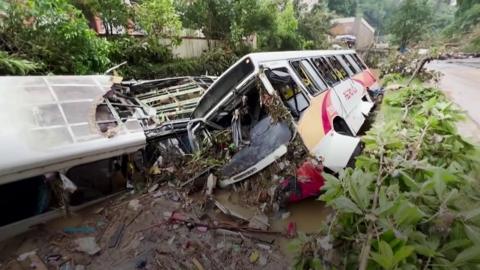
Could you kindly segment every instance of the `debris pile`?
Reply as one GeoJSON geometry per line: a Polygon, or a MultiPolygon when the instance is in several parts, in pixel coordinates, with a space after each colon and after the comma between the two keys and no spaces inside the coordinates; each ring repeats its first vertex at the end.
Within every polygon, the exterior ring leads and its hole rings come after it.
{"type": "MultiPolygon", "coordinates": [[[[66,269],[253,269],[284,269],[287,264],[276,242],[279,237],[286,237],[286,231],[270,231],[268,217],[262,214],[258,214],[251,217],[244,217],[215,200],[209,205],[201,205],[182,193],[167,186],[139,195],[125,195],[101,206],[81,213],[80,221],[71,226],[61,227],[55,223],[39,227],[31,232],[28,236],[15,239],[18,250],[10,250],[12,256],[0,258],[3,269],[66,269]]],[[[8,253],[2,251],[3,257],[8,253]]]]}

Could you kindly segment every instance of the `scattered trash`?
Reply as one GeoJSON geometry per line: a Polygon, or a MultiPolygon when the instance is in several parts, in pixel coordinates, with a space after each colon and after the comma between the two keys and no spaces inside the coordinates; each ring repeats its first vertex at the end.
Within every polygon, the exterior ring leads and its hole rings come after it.
{"type": "Polygon", "coordinates": [[[31,256],[36,255],[36,250],[32,250],[34,251],[26,252],[18,256],[17,260],[19,261],[23,261],[30,257],[31,256]]]}
{"type": "Polygon", "coordinates": [[[167,194],[169,192],[160,190],[158,191],[152,195],[154,196],[152,197],[156,198],[161,197],[167,194]]]}
{"type": "Polygon", "coordinates": [[[257,250],[253,250],[255,251],[252,251],[249,257],[249,259],[251,263],[255,263],[259,258],[260,255],[258,251],[257,250]]]}
{"type": "Polygon", "coordinates": [[[268,221],[268,217],[265,215],[261,214],[257,214],[251,218],[249,222],[248,227],[256,229],[265,230],[267,230],[270,226],[269,222],[268,221]]]}
{"type": "Polygon", "coordinates": [[[116,248],[118,245],[123,235],[124,227],[125,229],[125,225],[124,223],[117,225],[117,228],[114,233],[110,239],[108,248],[116,248]]]}
{"type": "Polygon", "coordinates": [[[148,189],[148,193],[151,193],[157,190],[159,186],[159,184],[155,184],[148,189]]]}
{"type": "Polygon", "coordinates": [[[204,270],[204,269],[201,263],[194,257],[193,259],[192,257],[192,261],[195,266],[197,269],[198,270],[204,270]]]}
{"type": "Polygon", "coordinates": [[[64,262],[61,266],[60,264],[59,270],[76,270],[76,268],[72,260],[71,260],[64,262]]]}
{"type": "Polygon", "coordinates": [[[283,214],[282,212],[281,218],[284,220],[289,218],[291,214],[289,213],[291,212],[284,212],[283,214]]]}
{"type": "Polygon", "coordinates": [[[83,252],[90,255],[94,255],[98,253],[101,249],[97,244],[95,240],[95,237],[82,237],[84,238],[79,238],[74,240],[75,244],[77,245],[76,250],[83,252]]]}
{"type": "Polygon", "coordinates": [[[210,174],[207,179],[207,189],[206,194],[208,195],[212,195],[213,190],[215,187],[217,182],[217,178],[214,174],[210,174]]]}
{"type": "Polygon", "coordinates": [[[129,201],[128,206],[128,208],[134,211],[138,211],[142,206],[139,201],[138,199],[132,199],[134,200],[129,201]]]}
{"type": "Polygon", "coordinates": [[[268,262],[266,257],[262,255],[262,256],[259,257],[259,261],[258,262],[260,266],[264,266],[267,265],[268,262]]]}
{"type": "Polygon", "coordinates": [[[88,234],[93,233],[97,230],[93,227],[89,226],[83,226],[79,227],[65,227],[63,230],[64,233],[71,234],[75,234],[79,233],[88,234]]]}
{"type": "Polygon", "coordinates": [[[215,201],[215,205],[225,214],[245,221],[249,221],[248,218],[247,218],[242,215],[238,213],[232,209],[227,208],[226,206],[221,204],[221,203],[216,200],[215,201]]]}
{"type": "Polygon", "coordinates": [[[296,223],[294,222],[289,222],[287,228],[287,235],[289,238],[293,238],[296,237],[297,233],[296,223]]]}

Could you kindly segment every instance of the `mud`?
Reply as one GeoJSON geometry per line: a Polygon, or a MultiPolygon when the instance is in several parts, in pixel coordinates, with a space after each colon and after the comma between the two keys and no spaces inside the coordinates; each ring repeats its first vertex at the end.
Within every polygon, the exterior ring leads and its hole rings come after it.
{"type": "MultiPolygon", "coordinates": [[[[268,216],[270,227],[268,231],[274,233],[251,233],[247,231],[239,232],[235,229],[246,225],[246,221],[226,215],[211,203],[209,198],[199,192],[189,196],[171,187],[165,186],[150,193],[132,195],[126,194],[75,213],[70,217],[60,218],[36,227],[29,232],[0,243],[0,269],[13,269],[19,255],[33,250],[49,269],[61,269],[68,263],[85,266],[89,269],[199,269],[199,265],[205,269],[288,269],[294,256],[287,248],[290,239],[286,237],[286,228],[290,222],[295,222],[299,233],[314,233],[321,225],[330,211],[319,200],[307,200],[290,206],[286,209],[268,216]],[[99,253],[92,256],[78,251],[74,240],[84,237],[94,237],[96,242],[101,249],[99,253]],[[95,229],[93,233],[79,233],[69,234],[64,232],[64,228],[88,226],[95,229]],[[125,226],[115,247],[111,247],[113,238],[121,225],[125,226]],[[133,210],[131,200],[138,200],[139,208],[133,210]],[[231,229],[223,230],[213,229],[224,225],[231,229]],[[200,226],[194,224],[207,224],[212,227],[200,226]],[[290,216],[282,215],[285,211],[290,216]]],[[[248,219],[262,212],[258,207],[242,205],[242,198],[232,190],[215,190],[212,200],[216,200],[223,205],[248,219]]]]}

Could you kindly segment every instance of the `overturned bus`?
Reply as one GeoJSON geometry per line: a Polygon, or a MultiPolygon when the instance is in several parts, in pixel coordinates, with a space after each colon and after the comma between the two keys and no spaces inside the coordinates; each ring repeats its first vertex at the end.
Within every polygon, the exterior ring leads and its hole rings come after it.
{"type": "Polygon", "coordinates": [[[232,140],[239,149],[222,169],[220,186],[227,186],[245,179],[259,172],[287,153],[287,146],[298,136],[312,157],[321,162],[325,168],[335,172],[347,166],[358,149],[360,140],[357,135],[374,105],[373,98],[381,91],[376,78],[354,51],[302,51],[253,53],[245,56],[219,77],[202,97],[192,115],[192,119],[189,123],[188,130],[191,145],[198,150],[205,133],[217,129],[231,129],[232,140]],[[290,120],[276,121],[275,112],[266,106],[272,103],[272,99],[278,99],[284,108],[288,110],[290,120]]]}
{"type": "MultiPolygon", "coordinates": [[[[149,105],[135,95],[150,94],[150,98],[157,98],[161,103],[163,97],[172,98],[176,94],[192,100],[211,84],[212,78],[191,77],[173,78],[161,81],[135,82],[124,83],[119,77],[99,75],[97,76],[17,76],[0,77],[0,117],[3,121],[0,130],[0,206],[2,213],[0,220],[0,239],[14,235],[26,230],[32,225],[64,215],[65,211],[73,211],[100,201],[125,189],[129,183],[144,177],[145,159],[155,154],[147,154],[149,146],[161,145],[163,141],[168,140],[179,130],[186,129],[186,120],[179,119],[169,124],[159,123],[156,109],[149,105]]],[[[181,106],[176,106],[179,117],[185,114],[185,109],[181,106]]]]}

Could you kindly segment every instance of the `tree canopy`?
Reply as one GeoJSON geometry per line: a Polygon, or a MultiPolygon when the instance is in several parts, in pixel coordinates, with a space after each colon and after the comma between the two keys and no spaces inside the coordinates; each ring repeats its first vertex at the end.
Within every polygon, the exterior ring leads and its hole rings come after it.
{"type": "Polygon", "coordinates": [[[388,28],[393,37],[393,42],[397,44],[403,49],[412,43],[421,40],[422,38],[430,29],[432,21],[432,11],[429,7],[427,0],[404,0],[393,15],[388,28]]]}

